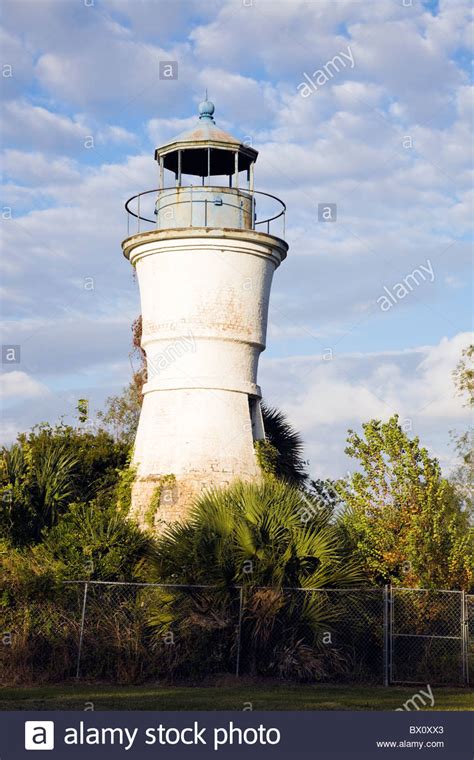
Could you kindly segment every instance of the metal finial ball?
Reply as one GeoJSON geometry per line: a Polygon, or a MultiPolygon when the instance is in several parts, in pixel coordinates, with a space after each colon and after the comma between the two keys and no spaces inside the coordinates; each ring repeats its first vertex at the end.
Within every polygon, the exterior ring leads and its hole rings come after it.
{"type": "Polygon", "coordinates": [[[212,118],[215,110],[215,106],[211,101],[205,100],[199,104],[199,110],[200,118],[212,118]]]}

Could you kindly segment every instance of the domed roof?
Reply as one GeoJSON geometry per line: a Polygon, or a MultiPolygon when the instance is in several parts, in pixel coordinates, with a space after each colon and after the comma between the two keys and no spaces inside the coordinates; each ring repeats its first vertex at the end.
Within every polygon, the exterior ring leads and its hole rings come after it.
{"type": "Polygon", "coordinates": [[[207,149],[210,148],[213,153],[211,160],[211,175],[230,174],[234,172],[235,153],[238,153],[238,159],[239,171],[247,169],[251,162],[255,162],[258,155],[257,151],[239,140],[235,137],[216,126],[213,116],[215,109],[214,103],[206,99],[199,106],[199,120],[195,127],[181,133],[155,150],[155,159],[164,158],[164,167],[173,171],[177,171],[177,152],[181,151],[182,173],[206,176],[208,172],[208,166],[207,149]],[[216,154],[213,149],[219,150],[216,154]]]}

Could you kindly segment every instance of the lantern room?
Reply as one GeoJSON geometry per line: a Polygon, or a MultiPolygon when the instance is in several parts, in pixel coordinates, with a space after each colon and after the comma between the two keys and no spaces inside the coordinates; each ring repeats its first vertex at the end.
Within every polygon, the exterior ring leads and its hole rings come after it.
{"type": "Polygon", "coordinates": [[[155,159],[158,163],[159,185],[157,189],[137,194],[125,204],[129,215],[138,219],[137,232],[141,231],[140,222],[148,222],[158,229],[206,228],[259,229],[274,234],[276,230],[284,238],[284,204],[272,195],[254,190],[254,167],[258,154],[256,150],[218,127],[214,119],[215,105],[207,99],[199,105],[199,118],[195,127],[179,135],[155,150],[155,159]],[[270,228],[270,222],[280,220],[279,229],[270,228]]]}

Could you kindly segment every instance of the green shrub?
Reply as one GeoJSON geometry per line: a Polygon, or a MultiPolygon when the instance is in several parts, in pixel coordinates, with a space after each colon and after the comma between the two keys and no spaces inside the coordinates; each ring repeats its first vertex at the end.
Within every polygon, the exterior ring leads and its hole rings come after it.
{"type": "Polygon", "coordinates": [[[118,474],[127,462],[128,450],[124,444],[115,442],[111,435],[101,430],[95,433],[63,425],[54,426],[38,425],[27,434],[21,434],[15,444],[9,448],[3,448],[0,463],[0,523],[1,535],[8,538],[15,545],[20,546],[40,542],[43,530],[55,524],[61,514],[65,513],[71,503],[91,501],[103,492],[112,493],[116,486],[118,474]]]}
{"type": "MultiPolygon", "coordinates": [[[[357,567],[339,551],[337,529],[330,523],[328,511],[320,508],[319,502],[271,476],[259,485],[238,483],[225,490],[214,490],[202,495],[195,504],[186,523],[170,526],[141,564],[140,572],[143,580],[188,585],[188,589],[167,588],[160,591],[159,601],[150,608],[149,622],[155,633],[156,643],[171,637],[174,672],[198,675],[204,668],[228,669],[235,660],[236,630],[239,616],[240,594],[236,586],[242,586],[243,600],[242,640],[247,670],[270,674],[289,673],[292,666],[287,647],[292,646],[298,654],[293,662],[295,675],[320,674],[327,659],[320,646],[320,634],[334,624],[341,612],[340,606],[331,603],[324,594],[287,593],[287,587],[320,589],[353,585],[360,577],[357,567]],[[314,517],[308,521],[301,519],[310,506],[314,517]],[[191,588],[199,584],[214,586],[206,589],[191,588]]],[[[331,667],[336,667],[338,658],[335,652],[331,667]]]]}
{"type": "Polygon", "coordinates": [[[133,523],[117,511],[114,504],[103,498],[99,498],[87,504],[72,504],[67,513],[63,515],[55,526],[45,533],[43,544],[37,549],[52,564],[54,563],[61,578],[121,581],[129,581],[134,579],[134,567],[150,547],[153,540],[133,523]]]}

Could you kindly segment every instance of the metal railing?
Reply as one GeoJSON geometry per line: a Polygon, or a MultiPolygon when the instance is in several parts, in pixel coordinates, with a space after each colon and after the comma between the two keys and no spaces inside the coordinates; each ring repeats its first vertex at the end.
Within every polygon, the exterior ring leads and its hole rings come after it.
{"type": "Polygon", "coordinates": [[[286,206],[277,196],[261,191],[254,191],[216,186],[182,186],[159,188],[141,192],[128,199],[125,204],[127,215],[127,237],[151,228],[168,229],[176,229],[199,227],[213,228],[228,227],[239,229],[258,230],[284,238],[286,206]],[[167,218],[163,212],[170,209],[174,212],[167,218]],[[257,207],[257,197],[262,210],[257,207]],[[187,212],[183,212],[183,207],[187,208],[187,212]],[[216,209],[222,210],[216,214],[216,209]],[[232,209],[230,213],[225,209],[232,209]]]}

